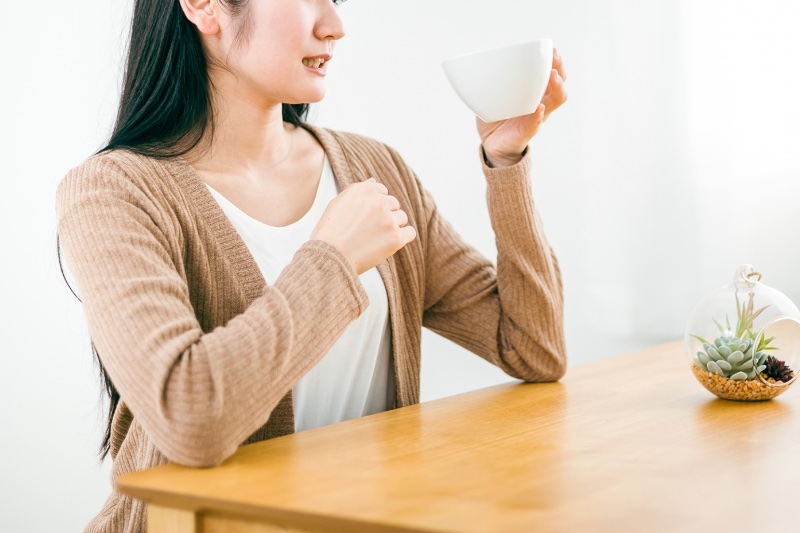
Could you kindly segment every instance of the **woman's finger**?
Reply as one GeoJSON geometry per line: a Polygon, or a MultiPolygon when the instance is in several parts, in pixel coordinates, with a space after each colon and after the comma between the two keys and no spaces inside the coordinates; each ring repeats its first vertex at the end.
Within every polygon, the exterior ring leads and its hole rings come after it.
{"type": "Polygon", "coordinates": [[[542,101],[546,109],[545,118],[553,111],[563,104],[567,100],[567,95],[564,82],[557,70],[553,69],[551,72],[551,76],[548,88],[542,101]]]}
{"type": "Polygon", "coordinates": [[[525,137],[529,139],[535,135],[539,127],[544,121],[546,119],[547,111],[546,105],[542,102],[540,103],[535,112],[527,116],[527,120],[523,123],[521,128],[525,133],[525,137]]]}
{"type": "Polygon", "coordinates": [[[408,225],[402,226],[399,231],[399,236],[401,240],[405,245],[412,241],[416,238],[417,233],[414,227],[408,225]]]}
{"type": "MultiPolygon", "coordinates": [[[[382,194],[388,194],[388,190],[385,185],[377,181],[373,176],[362,182],[358,182],[352,185],[360,186],[365,187],[369,184],[371,184],[375,190],[382,194]]],[[[364,190],[369,190],[368,188],[364,190]]]]}
{"type": "Polygon", "coordinates": [[[558,52],[558,51],[555,47],[553,50],[553,64],[552,68],[558,71],[560,78],[565,81],[567,77],[562,58],[558,52]]]}
{"type": "Polygon", "coordinates": [[[395,196],[387,195],[384,201],[386,206],[389,211],[395,211],[400,209],[400,203],[395,196]]]}
{"type": "Polygon", "coordinates": [[[406,226],[408,223],[408,217],[406,212],[402,210],[397,210],[392,212],[392,217],[394,221],[395,225],[401,228],[406,226]]]}
{"type": "Polygon", "coordinates": [[[381,183],[376,181],[375,186],[379,193],[384,195],[388,194],[388,190],[385,185],[381,183]]]}

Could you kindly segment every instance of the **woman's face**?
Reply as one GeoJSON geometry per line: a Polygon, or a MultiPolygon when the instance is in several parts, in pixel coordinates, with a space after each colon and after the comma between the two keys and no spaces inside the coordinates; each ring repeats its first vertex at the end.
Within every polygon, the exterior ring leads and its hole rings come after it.
{"type": "MultiPolygon", "coordinates": [[[[333,0],[250,0],[247,8],[237,19],[223,8],[219,15],[220,32],[206,42],[215,58],[234,78],[224,85],[236,91],[236,96],[252,99],[255,104],[273,105],[279,103],[311,103],[320,101],[325,95],[325,75],[335,42],[344,36],[343,26],[333,0]]],[[[226,90],[218,85],[218,89],[226,90]]]]}

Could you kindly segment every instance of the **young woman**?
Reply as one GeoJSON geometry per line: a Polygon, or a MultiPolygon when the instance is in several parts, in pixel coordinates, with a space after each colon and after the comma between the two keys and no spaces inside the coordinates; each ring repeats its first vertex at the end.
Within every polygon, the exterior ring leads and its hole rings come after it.
{"type": "MultiPolygon", "coordinates": [[[[566,370],[559,268],[543,233],[530,193],[528,143],[548,114],[565,101],[561,60],[556,54],[548,92],[535,114],[490,124],[478,122],[490,214],[498,249],[497,268],[469,247],[440,216],[432,199],[396,152],[376,141],[305,124],[306,103],[322,100],[335,42],[345,34],[332,0],[136,0],[122,97],[115,129],[107,147],[65,176],[57,193],[60,244],[81,297],[111,403],[103,454],[111,452],[114,476],[172,461],[190,466],[215,466],[241,445],[415,403],[419,398],[420,330],[423,325],[464,346],[520,380],[558,380],[566,370]]],[[[88,531],[143,531],[145,504],[114,492],[88,531]]]]}

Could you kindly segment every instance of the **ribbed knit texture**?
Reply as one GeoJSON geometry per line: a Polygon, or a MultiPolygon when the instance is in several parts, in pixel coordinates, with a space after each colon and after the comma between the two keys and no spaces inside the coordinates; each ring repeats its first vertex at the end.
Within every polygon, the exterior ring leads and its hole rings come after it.
{"type": "MultiPolygon", "coordinates": [[[[334,247],[318,240],[304,244],[273,286],[267,286],[246,246],[192,167],[182,159],[160,161],[116,150],[90,159],[66,175],[57,191],[58,230],[65,255],[83,301],[89,330],[103,363],[122,398],[112,424],[112,477],[171,461],[197,467],[219,464],[241,445],[291,433],[294,425],[291,386],[321,359],[341,333],[368,305],[366,294],[349,262],[334,247]]],[[[533,205],[529,183],[530,155],[509,169],[484,169],[488,185],[488,205],[498,247],[497,268],[467,245],[439,215],[432,199],[397,153],[383,144],[359,136],[308,127],[323,145],[341,188],[374,176],[397,197],[419,237],[378,267],[389,301],[398,407],[419,401],[421,327],[426,326],[465,347],[516,377],[530,382],[560,379],[566,369],[560,273],[533,205]]],[[[146,505],[113,491],[100,514],[86,528],[92,532],[144,532],[146,505]]]]}

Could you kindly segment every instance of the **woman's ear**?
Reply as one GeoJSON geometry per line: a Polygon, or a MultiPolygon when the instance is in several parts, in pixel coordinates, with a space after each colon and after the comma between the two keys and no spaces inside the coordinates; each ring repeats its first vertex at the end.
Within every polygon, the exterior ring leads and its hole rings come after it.
{"type": "Polygon", "coordinates": [[[217,16],[218,10],[218,6],[216,0],[179,0],[182,10],[189,21],[193,23],[202,34],[211,35],[217,33],[220,28],[217,16]]]}

